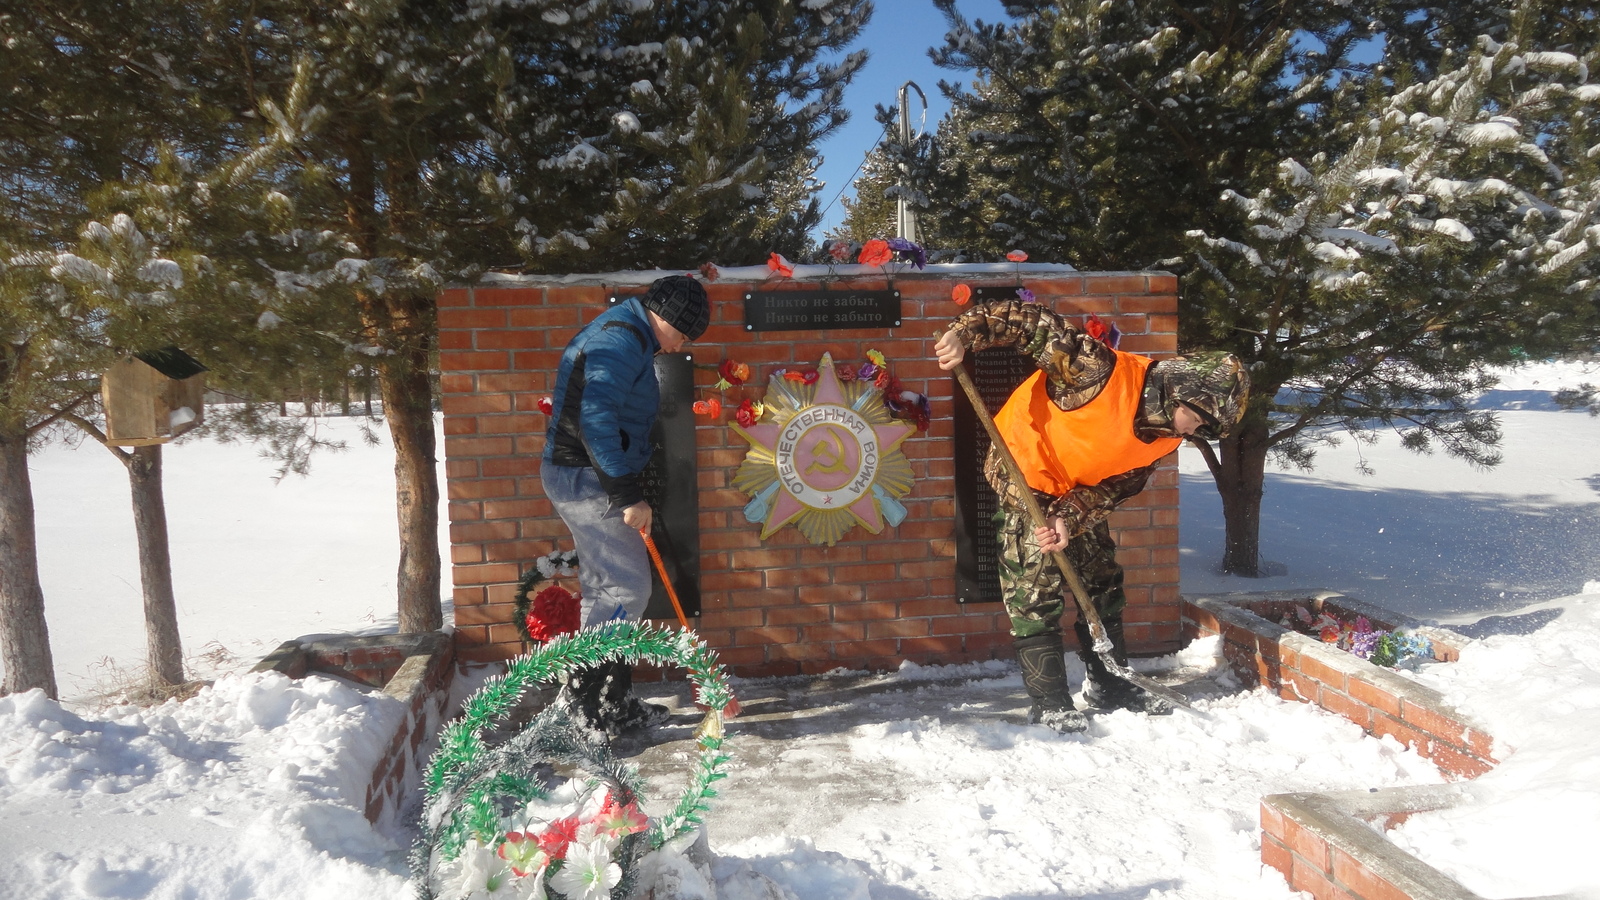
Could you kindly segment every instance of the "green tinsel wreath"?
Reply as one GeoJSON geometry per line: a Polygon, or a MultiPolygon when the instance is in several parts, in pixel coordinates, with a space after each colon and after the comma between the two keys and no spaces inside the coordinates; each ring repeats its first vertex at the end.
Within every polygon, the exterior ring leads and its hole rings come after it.
{"type": "Polygon", "coordinates": [[[614,856],[624,875],[611,896],[624,898],[632,890],[638,858],[698,825],[716,791],[710,786],[727,775],[719,769],[730,759],[723,751],[722,713],[735,700],[717,657],[693,632],[619,620],[553,639],[541,648],[509,662],[505,674],[492,678],[466,702],[458,719],[445,728],[424,777],[425,798],[419,824],[419,837],[410,857],[419,899],[434,900],[434,867],[454,859],[471,838],[483,843],[503,833],[502,818],[512,809],[547,796],[538,771],[548,763],[572,765],[605,786],[620,805],[635,801],[641,782],[635,768],[611,757],[608,745],[584,725],[574,722],[562,703],[553,703],[516,735],[494,749],[486,746],[481,733],[511,710],[527,688],[617,659],[685,668],[695,689],[695,701],[708,710],[696,733],[698,748],[689,785],[668,814],[650,821],[648,831],[625,838],[614,856]]]}

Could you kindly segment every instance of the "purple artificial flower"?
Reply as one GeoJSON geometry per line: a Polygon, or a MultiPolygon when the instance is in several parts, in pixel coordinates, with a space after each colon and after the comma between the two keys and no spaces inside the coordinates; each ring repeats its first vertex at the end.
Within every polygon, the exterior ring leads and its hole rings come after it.
{"type": "Polygon", "coordinates": [[[919,270],[924,269],[926,264],[926,254],[923,248],[917,244],[905,238],[895,237],[887,241],[889,248],[894,251],[902,261],[910,262],[919,270]]]}
{"type": "Polygon", "coordinates": [[[868,382],[873,381],[880,368],[873,363],[869,362],[864,364],[857,370],[856,375],[857,379],[868,382]]]}
{"type": "Polygon", "coordinates": [[[1016,292],[1018,297],[1025,303],[1038,303],[1036,295],[1029,289],[1025,287],[1020,287],[1016,292]]]}

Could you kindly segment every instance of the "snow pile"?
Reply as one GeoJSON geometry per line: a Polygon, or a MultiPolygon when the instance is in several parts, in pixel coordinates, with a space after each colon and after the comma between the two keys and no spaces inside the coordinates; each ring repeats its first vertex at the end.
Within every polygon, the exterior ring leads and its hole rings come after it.
{"type": "Polygon", "coordinates": [[[1500,766],[1465,787],[1471,801],[1457,808],[1414,816],[1392,832],[1392,840],[1482,896],[1496,898],[1571,894],[1600,898],[1600,877],[1589,856],[1600,833],[1600,756],[1593,747],[1600,732],[1600,597],[1587,593],[1542,605],[1561,611],[1558,618],[1531,634],[1501,634],[1465,646],[1458,663],[1425,667],[1420,678],[1445,694],[1446,701],[1479,720],[1496,736],[1500,766]]]}
{"type": "MultiPolygon", "coordinates": [[[[1123,712],[1094,715],[1088,734],[1065,736],[1024,723],[1028,705],[1013,667],[953,683],[928,680],[939,667],[918,667],[885,692],[846,691],[848,708],[832,725],[819,716],[800,733],[774,746],[732,724],[733,770],[708,820],[720,884],[742,865],[771,878],[800,900],[828,900],[839,897],[912,897],[934,900],[980,897],[1126,896],[1162,900],[1230,900],[1293,897],[1280,875],[1260,864],[1259,798],[1274,792],[1439,783],[1435,766],[1389,739],[1375,740],[1342,718],[1259,691],[1198,701],[1197,710],[1154,719],[1123,712]]],[[[1072,683],[1081,683],[1082,666],[1073,666],[1072,683]]],[[[948,667],[959,678],[968,667],[948,667]]]]}
{"type": "Polygon", "coordinates": [[[367,779],[404,709],[401,702],[316,676],[295,682],[275,672],[223,679],[186,702],[172,701],[153,709],[115,708],[96,716],[73,713],[35,691],[0,698],[0,820],[8,853],[0,865],[0,896],[35,898],[118,897],[385,897],[403,894],[404,862],[400,846],[374,831],[362,814],[367,779]]]}

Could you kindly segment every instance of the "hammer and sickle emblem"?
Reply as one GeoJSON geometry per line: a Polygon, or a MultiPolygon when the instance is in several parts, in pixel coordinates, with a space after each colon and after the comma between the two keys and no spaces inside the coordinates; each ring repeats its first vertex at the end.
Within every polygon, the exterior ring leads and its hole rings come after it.
{"type": "Polygon", "coordinates": [[[807,473],[818,472],[829,474],[847,471],[848,469],[843,446],[837,433],[829,429],[812,447],[813,461],[805,468],[807,473]]]}

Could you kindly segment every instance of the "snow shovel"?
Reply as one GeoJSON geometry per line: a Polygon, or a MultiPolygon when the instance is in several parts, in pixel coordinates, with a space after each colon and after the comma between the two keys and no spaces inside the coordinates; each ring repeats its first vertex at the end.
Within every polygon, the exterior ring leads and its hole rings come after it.
{"type": "MultiPolygon", "coordinates": [[[[1051,558],[1065,579],[1079,608],[1080,616],[1087,625],[1093,641],[1092,649],[1102,660],[1110,672],[1175,705],[1188,709],[1192,708],[1187,698],[1168,687],[1135,672],[1115,659],[1112,644],[1106,633],[1104,626],[1075,569],[1061,550],[1050,552],[1051,558]]],[[[1048,527],[1048,521],[1009,448],[1004,441],[964,365],[957,365],[953,370],[959,383],[1003,462],[1012,481],[1022,486],[1021,494],[1032,522],[1038,527],[1048,527]]]]}
{"type": "MultiPolygon", "coordinates": [[[[666,570],[663,560],[651,535],[644,531],[639,531],[641,536],[663,584],[682,628],[686,631],[692,631],[674,586],[666,570]]],[[[721,719],[711,710],[707,709],[707,715],[700,729],[717,737],[721,738],[721,719]]],[[[738,699],[730,694],[730,701],[721,714],[729,718],[737,717],[741,711],[738,699]]]]}

